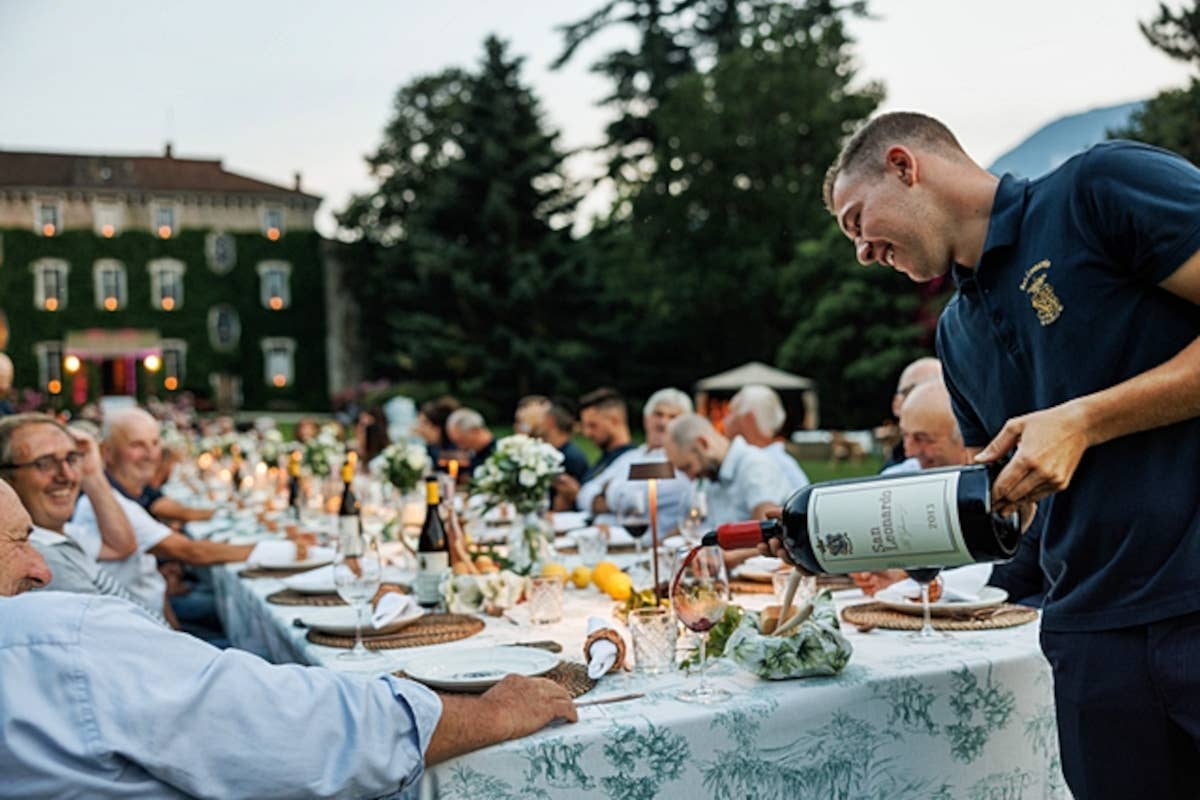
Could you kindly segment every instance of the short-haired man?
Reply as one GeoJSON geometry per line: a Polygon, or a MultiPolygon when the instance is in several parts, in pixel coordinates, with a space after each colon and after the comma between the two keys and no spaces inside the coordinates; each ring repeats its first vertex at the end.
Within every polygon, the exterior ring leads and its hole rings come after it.
{"type": "Polygon", "coordinates": [[[27,539],[33,523],[10,487],[0,480],[0,731],[0,764],[4,764],[3,794],[18,797],[141,797],[196,796],[254,798],[273,796],[387,797],[416,785],[425,767],[487,745],[528,735],[556,719],[577,720],[576,707],[565,690],[547,679],[510,675],[480,696],[439,695],[417,683],[389,676],[371,677],[295,665],[272,665],[244,651],[217,649],[194,638],[167,630],[128,602],[113,598],[56,592],[27,592],[52,580],[44,561],[27,539]]]}
{"type": "MultiPolygon", "coordinates": [[[[587,459],[584,453],[574,442],[572,438],[577,425],[576,417],[568,407],[560,402],[554,402],[545,411],[539,422],[535,426],[534,433],[548,443],[559,449],[563,456],[563,474],[578,482],[582,480],[588,469],[587,459]]],[[[565,511],[573,508],[573,502],[560,495],[553,485],[550,492],[552,510],[565,511]]]]}
{"type": "MultiPolygon", "coordinates": [[[[899,421],[901,407],[909,393],[919,384],[932,380],[942,381],[942,366],[939,359],[925,355],[909,363],[900,374],[891,403],[892,416],[899,421]]],[[[913,459],[906,456],[904,451],[905,445],[902,438],[894,446],[883,464],[881,474],[888,474],[920,470],[920,465],[913,459]]]]}
{"type": "Polygon", "coordinates": [[[1200,675],[1192,666],[1199,643],[1200,501],[1193,464],[1200,438],[1200,170],[1175,154],[1127,141],[1097,145],[1034,181],[995,177],[973,161],[942,122],[908,112],[879,115],[850,139],[826,177],[825,201],[864,264],[878,262],[923,282],[952,273],[958,290],[939,319],[937,345],[965,443],[981,461],[993,461],[1016,449],[993,485],[993,502],[1000,511],[1018,507],[1028,520],[1034,503],[1046,499],[1041,560],[1050,581],[1041,624],[1041,643],[1053,669],[1063,774],[1076,797],[1192,797],[1196,787],[1195,755],[1200,744],[1200,675]]]}
{"type": "Polygon", "coordinates": [[[607,483],[595,481],[619,458],[634,448],[628,422],[626,404],[622,395],[613,388],[599,388],[582,396],[579,403],[582,433],[600,449],[601,454],[598,460],[591,466],[580,481],[562,473],[555,478],[554,487],[557,494],[580,510],[594,514],[603,513],[604,509],[596,507],[597,499],[602,493],[607,483]],[[593,484],[586,489],[582,488],[589,483],[593,484]]]}
{"type": "Polygon", "coordinates": [[[514,416],[514,432],[532,436],[536,436],[544,415],[551,407],[551,400],[543,395],[526,395],[518,401],[514,416]]]}
{"type": "Polygon", "coordinates": [[[750,445],[761,449],[769,455],[783,474],[791,491],[795,491],[809,484],[809,479],[797,461],[787,452],[784,441],[779,437],[787,415],[778,394],[767,385],[751,384],[740,389],[731,399],[728,412],[724,421],[725,432],[728,437],[740,436],[750,445]]]}
{"type": "Polygon", "coordinates": [[[751,446],[740,436],[729,439],[716,431],[708,419],[696,414],[687,414],[674,419],[667,428],[666,453],[674,467],[692,480],[707,478],[708,524],[715,525],[741,520],[764,519],[769,512],[777,510],[788,494],[788,483],[770,456],[760,449],[751,446]]]}
{"type": "Polygon", "coordinates": [[[471,453],[470,462],[463,469],[468,475],[484,463],[496,449],[496,440],[480,413],[472,409],[463,407],[456,410],[450,414],[446,421],[447,435],[456,448],[471,453]]]}
{"type": "MultiPolygon", "coordinates": [[[[0,417],[0,476],[14,489],[33,521],[30,541],[52,569],[53,577],[47,588],[60,591],[111,595],[135,601],[124,585],[102,570],[96,560],[85,553],[76,540],[78,526],[70,521],[82,490],[97,510],[100,546],[98,558],[108,560],[122,560],[136,551],[137,543],[130,525],[105,477],[96,442],[84,433],[69,430],[51,416],[30,413],[0,417]]],[[[162,610],[160,605],[145,608],[161,620],[162,610]]]]}

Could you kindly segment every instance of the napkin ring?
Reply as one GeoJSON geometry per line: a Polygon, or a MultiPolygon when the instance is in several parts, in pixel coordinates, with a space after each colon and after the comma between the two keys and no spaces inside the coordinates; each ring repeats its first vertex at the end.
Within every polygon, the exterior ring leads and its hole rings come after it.
{"type": "Polygon", "coordinates": [[[590,660],[590,651],[593,644],[600,640],[607,640],[615,646],[617,651],[616,657],[608,672],[613,672],[619,669],[624,665],[626,653],[626,646],[623,637],[615,630],[611,628],[603,628],[590,633],[584,643],[583,652],[585,661],[590,660]]]}

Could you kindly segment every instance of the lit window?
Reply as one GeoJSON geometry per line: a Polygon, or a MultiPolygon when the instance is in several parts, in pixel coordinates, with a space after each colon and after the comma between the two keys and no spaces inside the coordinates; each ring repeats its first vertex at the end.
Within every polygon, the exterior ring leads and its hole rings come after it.
{"type": "Polygon", "coordinates": [[[161,341],[162,357],[162,364],[163,386],[167,391],[175,391],[179,389],[185,376],[185,367],[187,347],[186,341],[177,339],[165,339],[161,341]]]}
{"type": "Polygon", "coordinates": [[[95,303],[97,308],[111,312],[124,308],[127,302],[127,279],[125,267],[121,262],[114,259],[99,259],[94,266],[95,303]]]}
{"type": "Polygon", "coordinates": [[[44,341],[33,345],[38,368],[39,386],[44,387],[51,394],[60,394],[63,387],[63,349],[61,341],[44,341]]]}
{"type": "Polygon", "coordinates": [[[236,241],[231,234],[223,232],[211,232],[206,237],[206,250],[207,262],[210,269],[218,274],[225,274],[231,271],[236,263],[236,241]]]}
{"type": "Polygon", "coordinates": [[[220,352],[230,352],[236,350],[240,339],[240,320],[236,311],[233,307],[227,304],[221,304],[213,307],[209,310],[207,322],[210,343],[213,349],[220,352]]]}
{"type": "Polygon", "coordinates": [[[96,201],[93,205],[94,230],[96,234],[104,238],[113,238],[121,229],[121,206],[115,202],[107,201],[96,201]]]}
{"type": "Polygon", "coordinates": [[[34,262],[31,268],[34,274],[34,302],[35,308],[53,312],[61,311],[66,308],[68,293],[67,289],[68,263],[60,259],[44,258],[34,262]]]}
{"type": "Polygon", "coordinates": [[[260,278],[260,300],[263,307],[276,311],[284,309],[290,306],[290,281],[291,265],[286,262],[278,261],[266,261],[260,263],[256,268],[260,278]]]}
{"type": "Polygon", "coordinates": [[[52,237],[61,232],[61,208],[58,202],[39,202],[36,206],[36,229],[42,236],[52,237]]]}
{"type": "Polygon", "coordinates": [[[163,239],[171,238],[177,231],[176,216],[175,207],[161,205],[155,207],[153,228],[158,236],[163,239]]]}
{"type": "Polygon", "coordinates": [[[265,236],[272,241],[276,241],[280,239],[284,231],[284,217],[282,208],[276,207],[268,207],[264,210],[263,217],[263,231],[265,236]]]}
{"type": "Polygon", "coordinates": [[[172,311],[177,310],[183,305],[183,276],[187,267],[181,262],[174,259],[155,259],[148,264],[148,268],[151,278],[151,306],[162,311],[172,311]]]}
{"type": "Polygon", "coordinates": [[[261,343],[264,367],[264,379],[267,385],[277,388],[284,388],[292,384],[293,380],[294,355],[295,351],[295,339],[277,337],[263,339],[261,343]]]}

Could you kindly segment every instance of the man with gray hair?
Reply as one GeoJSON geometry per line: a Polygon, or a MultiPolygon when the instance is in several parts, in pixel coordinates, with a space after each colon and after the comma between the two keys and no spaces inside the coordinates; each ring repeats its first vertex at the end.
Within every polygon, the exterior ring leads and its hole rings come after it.
{"type": "MultiPolygon", "coordinates": [[[[901,408],[909,394],[918,385],[935,380],[940,382],[942,378],[942,364],[938,358],[926,356],[917,359],[908,364],[900,374],[891,404],[892,415],[895,419],[900,420],[901,408]]],[[[905,453],[905,444],[902,437],[894,446],[883,466],[882,474],[888,474],[918,471],[921,467],[920,463],[905,453]]]]}
{"type": "Polygon", "coordinates": [[[456,448],[469,452],[471,456],[469,463],[463,468],[468,475],[485,462],[495,449],[496,445],[495,437],[487,426],[483,417],[479,412],[470,408],[462,407],[450,414],[446,421],[447,435],[456,448]]]}
{"type": "Polygon", "coordinates": [[[740,436],[729,439],[716,431],[709,420],[696,414],[687,414],[676,419],[668,426],[666,450],[670,463],[692,480],[703,477],[710,482],[707,492],[709,526],[742,520],[764,519],[769,511],[777,510],[790,492],[787,481],[770,456],[763,451],[750,445],[740,436]]]}
{"type": "Polygon", "coordinates": [[[742,388],[732,398],[724,424],[726,434],[730,437],[741,436],[747,443],[764,451],[770,456],[785,477],[791,492],[810,484],[809,479],[797,461],[787,452],[784,442],[779,436],[787,415],[778,394],[767,385],[751,384],[742,388]]]}
{"type": "MultiPolygon", "coordinates": [[[[665,450],[668,426],[673,419],[693,412],[693,405],[689,396],[677,388],[664,388],[653,393],[643,406],[644,444],[624,452],[601,473],[581,487],[577,500],[578,506],[594,513],[619,513],[623,507],[634,507],[638,496],[644,497],[647,491],[646,481],[629,481],[629,466],[638,463],[668,461],[665,450]]],[[[658,527],[660,531],[671,531],[678,527],[683,518],[690,493],[688,476],[677,470],[674,479],[658,480],[657,489],[658,527]]]]}

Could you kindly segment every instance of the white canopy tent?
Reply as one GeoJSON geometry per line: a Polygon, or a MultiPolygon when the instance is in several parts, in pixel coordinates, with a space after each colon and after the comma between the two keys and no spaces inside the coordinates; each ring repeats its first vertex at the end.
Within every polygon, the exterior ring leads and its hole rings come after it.
{"type": "Polygon", "coordinates": [[[724,416],[724,409],[732,395],[745,386],[755,384],[766,385],[778,392],[788,412],[788,419],[785,425],[784,434],[797,428],[814,429],[819,425],[818,401],[815,382],[810,378],[790,373],[758,361],[752,361],[734,368],[699,380],[694,386],[698,412],[717,421],[724,416]]]}

